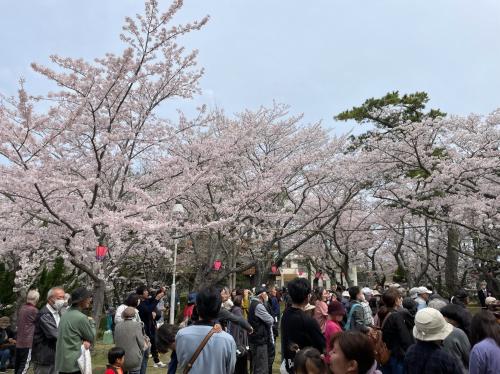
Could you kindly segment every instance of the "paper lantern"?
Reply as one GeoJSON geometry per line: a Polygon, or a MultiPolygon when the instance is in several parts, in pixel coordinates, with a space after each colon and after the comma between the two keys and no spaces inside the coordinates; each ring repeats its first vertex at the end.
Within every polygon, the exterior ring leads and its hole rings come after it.
{"type": "Polygon", "coordinates": [[[213,264],[213,269],[217,271],[219,271],[220,270],[222,266],[222,262],[219,260],[215,260],[213,264]]]}
{"type": "Polygon", "coordinates": [[[96,249],[96,260],[99,261],[103,261],[106,256],[108,249],[106,246],[97,246],[96,249]]]}
{"type": "Polygon", "coordinates": [[[277,266],[276,265],[272,265],[271,268],[272,275],[273,274],[275,274],[279,273],[279,270],[277,266]]]}

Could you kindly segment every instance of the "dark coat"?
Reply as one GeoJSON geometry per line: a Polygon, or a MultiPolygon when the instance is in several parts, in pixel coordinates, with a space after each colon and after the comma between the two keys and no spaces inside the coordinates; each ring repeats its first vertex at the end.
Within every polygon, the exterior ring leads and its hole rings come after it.
{"type": "Polygon", "coordinates": [[[58,328],[54,317],[47,307],[45,305],[38,313],[36,317],[32,351],[32,361],[39,365],[53,365],[55,361],[56,346],[58,334],[58,328]]]}
{"type": "Polygon", "coordinates": [[[382,339],[386,344],[387,348],[391,351],[391,355],[399,360],[403,359],[408,348],[415,342],[412,333],[412,325],[411,316],[409,312],[405,310],[393,311],[387,315],[385,320],[383,321],[382,334],[382,339]]]}
{"type": "Polygon", "coordinates": [[[486,298],[492,296],[492,295],[491,291],[487,289],[483,291],[484,290],[480,289],[478,291],[478,298],[482,307],[485,308],[486,306],[485,302],[486,298]]]}

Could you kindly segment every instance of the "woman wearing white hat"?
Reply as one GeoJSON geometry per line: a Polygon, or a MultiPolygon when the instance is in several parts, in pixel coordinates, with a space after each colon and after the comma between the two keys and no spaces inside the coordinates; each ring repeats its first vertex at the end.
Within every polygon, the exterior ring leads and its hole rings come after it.
{"type": "Polygon", "coordinates": [[[415,326],[413,330],[413,334],[417,342],[407,350],[404,365],[405,373],[412,374],[450,374],[461,373],[460,368],[455,358],[449,353],[442,348],[442,341],[453,331],[453,326],[445,320],[442,314],[437,310],[430,308],[424,308],[417,312],[415,319],[415,326]]]}

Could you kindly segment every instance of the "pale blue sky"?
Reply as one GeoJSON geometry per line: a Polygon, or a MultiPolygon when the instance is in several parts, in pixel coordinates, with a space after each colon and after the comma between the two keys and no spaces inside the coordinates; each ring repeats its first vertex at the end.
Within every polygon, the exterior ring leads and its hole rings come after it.
{"type": "MultiPolygon", "coordinates": [[[[393,90],[408,92],[423,90],[430,94],[432,105],[449,113],[466,114],[471,112],[486,114],[500,106],[500,0],[363,0],[316,0],[312,1],[284,0],[185,0],[185,5],[178,17],[179,22],[198,19],[209,13],[211,20],[203,30],[182,38],[187,47],[200,49],[199,62],[207,70],[200,84],[205,94],[196,99],[194,104],[206,103],[224,108],[229,113],[271,104],[273,99],[290,104],[294,112],[304,112],[308,121],[324,119],[324,124],[338,132],[346,132],[353,125],[337,124],[332,120],[333,115],[366,99],[393,90]]],[[[46,62],[49,55],[55,53],[65,56],[90,58],[97,57],[108,51],[119,51],[121,47],[119,36],[124,16],[134,14],[143,9],[142,0],[0,0],[0,92],[14,94],[19,76],[26,77],[28,88],[39,94],[48,90],[47,82],[30,71],[31,61],[46,62]]],[[[164,10],[169,6],[170,0],[159,0],[164,10]]]]}

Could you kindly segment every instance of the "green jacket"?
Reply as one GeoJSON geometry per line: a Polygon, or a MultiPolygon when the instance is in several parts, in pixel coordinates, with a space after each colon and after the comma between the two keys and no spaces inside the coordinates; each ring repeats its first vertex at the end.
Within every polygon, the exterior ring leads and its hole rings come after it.
{"type": "Polygon", "coordinates": [[[73,372],[80,371],[77,361],[81,354],[81,346],[84,340],[91,342],[95,340],[96,331],[94,321],[90,319],[78,309],[71,307],[67,312],[62,315],[58,329],[58,336],[56,348],[55,367],[56,372],[73,372]]]}

